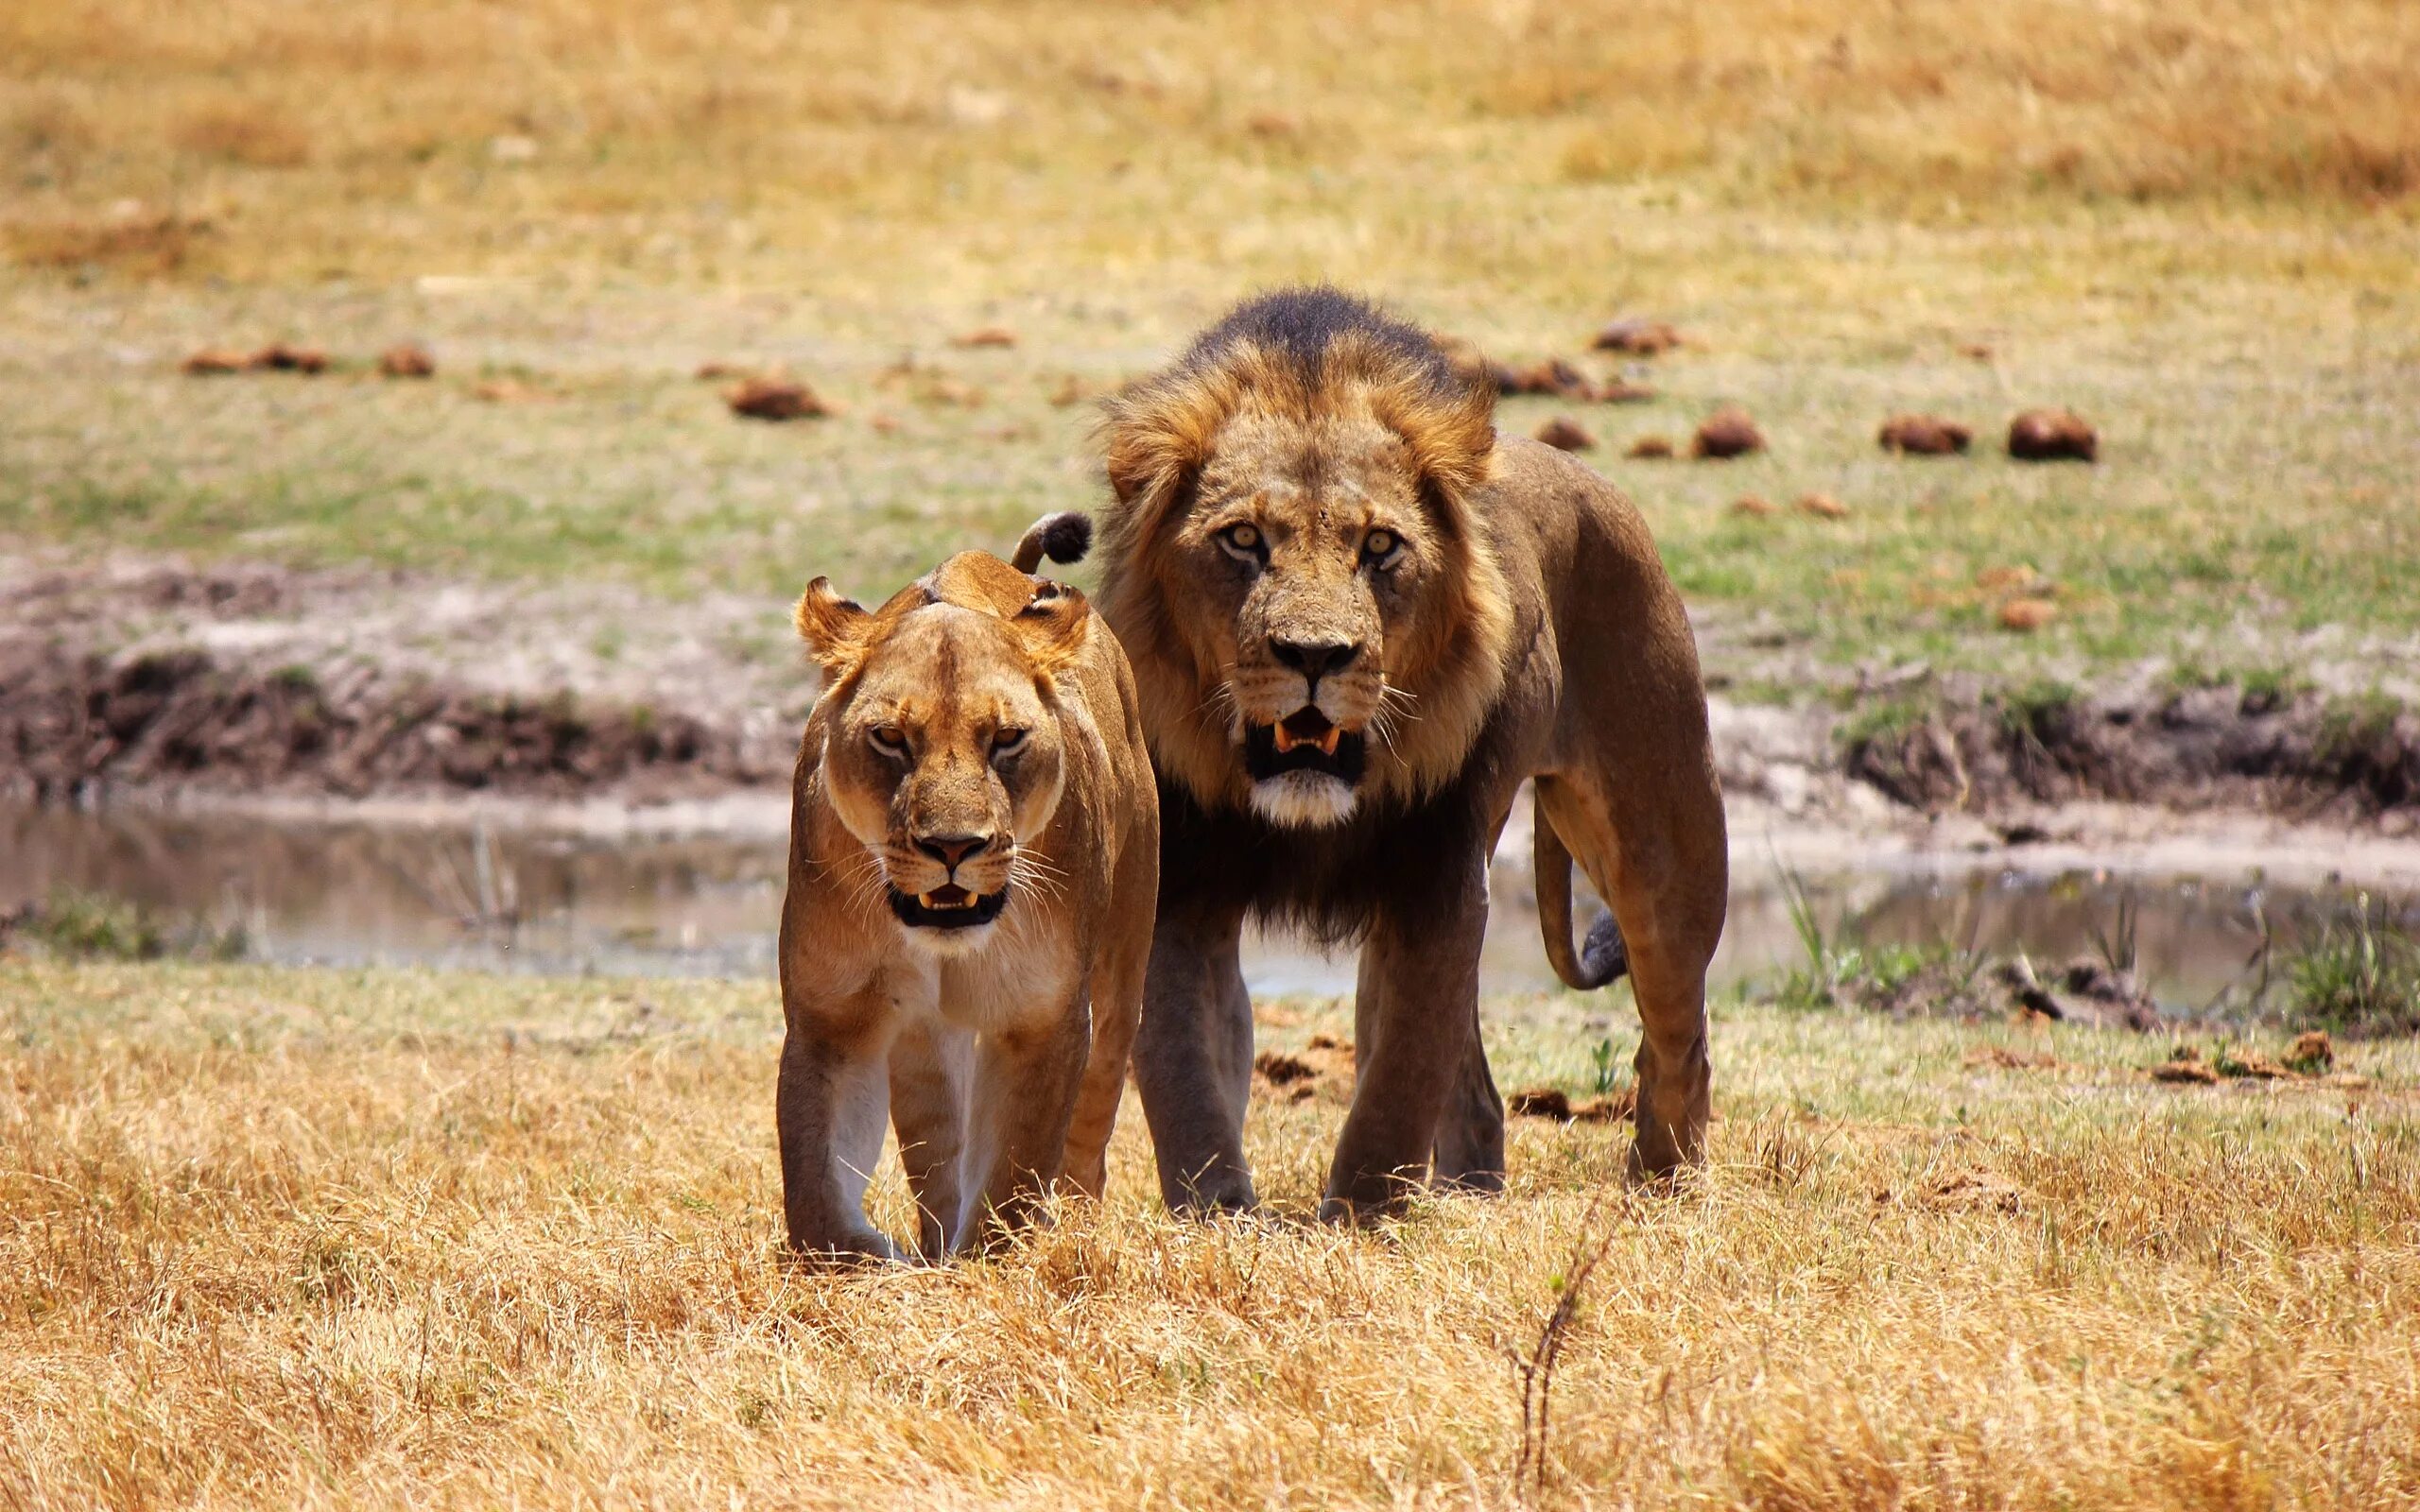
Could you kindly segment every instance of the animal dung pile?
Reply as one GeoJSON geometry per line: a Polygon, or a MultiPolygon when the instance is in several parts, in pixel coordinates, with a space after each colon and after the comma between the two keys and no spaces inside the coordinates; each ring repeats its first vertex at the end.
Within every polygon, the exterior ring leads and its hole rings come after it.
{"type": "Polygon", "coordinates": [[[1568,416],[1557,415],[1545,421],[1534,433],[1534,438],[1546,444],[1566,452],[1592,450],[1597,444],[1596,437],[1568,416]]]}
{"type": "Polygon", "coordinates": [[[2096,429],[2080,417],[2066,409],[2029,410],[2012,420],[2006,446],[2011,458],[2027,461],[2077,460],[2090,463],[2097,460],[2098,440],[2096,429]]]}
{"type": "Polygon", "coordinates": [[[1692,441],[1692,455],[1701,459],[1727,459],[1763,450],[1765,439],[1750,416],[1737,407],[1725,407],[1713,414],[1698,427],[1692,441]]]}
{"type": "Polygon", "coordinates": [[[2154,1081],[2179,1085],[2214,1085],[2223,1080],[2305,1082],[2317,1079],[2321,1085],[2350,1091],[2364,1090],[2369,1084],[2367,1077],[2352,1074],[2327,1074],[2334,1062],[2333,1045],[2325,1031],[2308,1031],[2300,1036],[2281,1059],[2250,1046],[2221,1042],[2206,1057],[2198,1046],[2179,1043],[2168,1060],[2149,1069],[2148,1075],[2154,1081]]]}
{"type": "Polygon", "coordinates": [[[1973,438],[1968,426],[1934,416],[1903,414],[1891,417],[1879,430],[1877,441],[1884,450],[1913,455],[1941,455],[1966,453],[1973,438]]]}
{"type": "Polygon", "coordinates": [[[267,370],[317,374],[328,369],[328,356],[320,349],[275,343],[246,354],[218,347],[197,352],[183,360],[180,369],[187,375],[207,376],[267,370]]]}
{"type": "Polygon", "coordinates": [[[786,421],[826,416],[833,411],[803,382],[760,377],[748,379],[725,392],[724,399],[735,416],[769,421],[786,421]]]}
{"type": "Polygon", "coordinates": [[[1747,494],[1737,498],[1730,507],[1731,512],[1740,515],[1754,517],[1768,517],[1776,513],[1776,507],[1772,503],[1758,495],[1747,494]]]}
{"type": "Polygon", "coordinates": [[[1610,322],[1599,331],[1592,342],[1592,349],[1645,357],[1655,356],[1683,344],[1685,338],[1676,328],[1667,322],[1640,318],[1622,318],[1610,322]]]}
{"type": "Polygon", "coordinates": [[[379,358],[378,370],[383,376],[390,378],[422,379],[432,377],[437,369],[433,356],[424,347],[406,342],[389,348],[379,358]]]}
{"type": "Polygon", "coordinates": [[[1550,358],[1526,368],[1495,365],[1492,370],[1499,393],[1509,396],[1545,396],[1585,401],[1594,398],[1595,385],[1588,376],[1564,359],[1550,358]]]}
{"type": "Polygon", "coordinates": [[[1584,403],[1632,403],[1653,399],[1656,389],[1617,377],[1599,383],[1564,358],[1550,358],[1523,369],[1500,364],[1487,364],[1487,370],[1500,394],[1508,396],[1543,396],[1584,403]]]}
{"type": "Polygon", "coordinates": [[[1004,326],[988,326],[961,334],[952,339],[952,346],[967,349],[993,348],[1000,349],[1012,348],[1017,344],[1017,335],[1004,326]]]}
{"type": "Polygon", "coordinates": [[[2035,596],[2012,598],[2002,605],[1998,611],[1998,621],[2003,628],[2019,633],[2031,633],[2046,627],[2057,616],[2058,606],[2050,599],[2035,596]]]}
{"type": "Polygon", "coordinates": [[[1635,1107],[1635,1090],[1624,1089],[1575,1102],[1558,1087],[1541,1086],[1513,1092],[1507,1102],[1507,1112],[1515,1117],[1553,1119],[1564,1123],[1585,1122],[1614,1122],[1630,1116],[1635,1107]]]}
{"type": "Polygon", "coordinates": [[[1268,1049],[1255,1056],[1253,1070],[1262,1081],[1292,1102],[1306,1102],[1320,1095],[1324,1089],[1340,1099],[1349,1098],[1355,1078],[1355,1051],[1352,1043],[1326,1033],[1313,1034],[1299,1054],[1268,1049]]]}
{"type": "Polygon", "coordinates": [[[1821,518],[1834,520],[1846,518],[1850,511],[1846,506],[1831,495],[1818,491],[1810,491],[1800,496],[1794,506],[1800,512],[1821,518]]]}
{"type": "Polygon", "coordinates": [[[1624,454],[1630,459],[1669,459],[1675,456],[1676,449],[1669,438],[1661,435],[1645,435],[1634,440],[1624,454]]]}
{"type": "Polygon", "coordinates": [[[328,368],[328,358],[324,350],[277,343],[264,348],[252,354],[247,365],[255,369],[297,372],[306,374],[320,374],[328,368]]]}
{"type": "Polygon", "coordinates": [[[193,376],[211,376],[232,374],[244,370],[248,365],[248,356],[243,353],[214,348],[197,352],[185,358],[181,366],[182,372],[193,376]]]}

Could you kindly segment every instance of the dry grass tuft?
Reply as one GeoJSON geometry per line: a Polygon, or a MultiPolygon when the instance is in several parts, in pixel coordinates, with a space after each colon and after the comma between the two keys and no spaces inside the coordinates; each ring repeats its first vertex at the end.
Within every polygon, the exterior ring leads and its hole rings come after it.
{"type": "MultiPolygon", "coordinates": [[[[1251,1144],[1276,1212],[1266,1223],[1176,1224],[1158,1212],[1131,1108],[1102,1207],[1072,1207],[994,1260],[836,1279],[783,1266],[769,1110],[776,1014],[770,987],[14,962],[0,978],[0,1501],[14,1505],[500,1504],[1505,1505],[1520,1501],[1521,1383],[1512,1365],[1564,1297],[1540,1503],[1696,1507],[2420,1506],[2420,1391],[2407,1320],[2420,1313],[2420,1138],[2409,1114],[2420,1051],[2363,1045],[2363,1110],[2309,1083],[2176,1091],[2141,1079],[2139,1040],[2055,1031],[2056,1069],[2021,1076],[1964,1063],[2004,1033],[1742,1006],[1717,1019],[1723,1109],[1705,1178],[1675,1196],[1609,1190],[1624,1135],[1599,1125],[1517,1123],[1506,1198],[1432,1200],[1397,1227],[1346,1234],[1305,1223],[1341,1108],[1329,1099],[1255,1104],[1251,1144]],[[1605,1245],[1583,1293],[1565,1262],[1582,1241],[1605,1245]]],[[[1576,999],[1494,1005],[1499,1069],[1514,1079],[1585,1077],[1576,999]]],[[[1314,1004],[1267,1037],[1293,1052],[1314,1004]]],[[[888,1160],[876,1201],[907,1202],[888,1160]]]]}

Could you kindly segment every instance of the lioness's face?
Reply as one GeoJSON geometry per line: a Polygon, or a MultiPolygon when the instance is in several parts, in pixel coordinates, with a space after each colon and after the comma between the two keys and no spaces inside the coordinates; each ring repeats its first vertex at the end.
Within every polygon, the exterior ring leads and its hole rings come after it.
{"type": "Polygon", "coordinates": [[[1047,827],[1063,787],[1064,751],[1056,710],[1012,633],[995,618],[942,603],[909,613],[868,657],[826,738],[821,767],[834,810],[872,857],[862,885],[877,886],[910,941],[938,954],[971,954],[983,948],[1020,890],[1035,885],[1037,862],[1025,850],[1047,827]]]}
{"type": "Polygon", "coordinates": [[[1181,565],[1169,591],[1194,597],[1175,617],[1210,641],[1196,650],[1225,669],[1232,735],[1255,811],[1272,823],[1309,827],[1341,823],[1357,803],[1374,739],[1386,742],[1394,720],[1418,716],[1407,695],[1387,681],[1389,644],[1407,639],[1421,611],[1424,587],[1443,566],[1435,520],[1424,504],[1412,458],[1402,439],[1373,420],[1347,420],[1318,427],[1244,417],[1230,424],[1197,482],[1192,507],[1172,525],[1181,565]]]}

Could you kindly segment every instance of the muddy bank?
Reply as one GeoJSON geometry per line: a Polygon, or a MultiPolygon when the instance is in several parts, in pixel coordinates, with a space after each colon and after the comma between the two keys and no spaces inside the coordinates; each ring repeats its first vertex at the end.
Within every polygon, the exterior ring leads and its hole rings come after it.
{"type": "Polygon", "coordinates": [[[1843,772],[1900,805],[1930,814],[1961,811],[1989,816],[2095,799],[2184,810],[2231,808],[2377,824],[2391,833],[2411,833],[2420,816],[2420,716],[2394,702],[2225,686],[2089,695],[2066,690],[1986,693],[1962,703],[1880,707],[1846,721],[1840,743],[1843,772]]]}
{"type": "Polygon", "coordinates": [[[29,557],[0,567],[0,794],[53,803],[163,792],[349,800],[482,794],[541,802],[605,799],[644,805],[782,785],[812,684],[795,661],[781,605],[728,595],[666,606],[612,585],[533,588],[455,581],[364,569],[304,571],[250,562],[200,567],[144,558],[91,563],[29,557]]]}
{"type": "MultiPolygon", "coordinates": [[[[556,804],[674,806],[725,800],[779,803],[813,688],[796,654],[785,604],[750,595],[704,594],[671,603],[607,583],[530,588],[359,569],[304,571],[251,562],[196,567],[159,558],[82,561],[29,556],[0,566],[0,795],[55,802],[184,793],[285,803],[456,802],[466,794],[556,804]]],[[[1713,700],[1715,749],[1736,824],[1870,834],[1960,826],[2011,846],[2083,839],[2076,816],[2110,802],[2151,813],[2248,815],[2396,841],[2420,833],[2420,718],[2393,702],[2270,687],[2163,687],[2139,678],[2122,688],[1996,690],[1956,679],[1873,694],[1844,713],[1823,703],[1785,709],[1713,700]]]]}
{"type": "Polygon", "coordinates": [[[533,798],[571,798],[608,788],[641,802],[778,781],[785,771],[735,734],[690,716],[638,708],[592,707],[567,693],[535,698],[478,693],[412,678],[354,671],[330,683],[302,666],[263,674],[228,666],[200,650],[155,652],[120,660],[36,648],[0,649],[0,793],[42,802],[93,801],[114,788],[180,785],[251,791],[304,789],[351,798],[394,789],[447,789],[533,798]]]}

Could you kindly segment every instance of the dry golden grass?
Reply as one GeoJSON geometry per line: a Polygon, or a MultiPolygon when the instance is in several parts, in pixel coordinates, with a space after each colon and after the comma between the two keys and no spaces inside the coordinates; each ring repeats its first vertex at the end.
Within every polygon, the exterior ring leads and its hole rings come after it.
{"type": "MultiPolygon", "coordinates": [[[[1182,1226],[1155,1211],[1132,1110],[1113,1159],[1113,1195],[996,1258],[940,1270],[804,1276],[781,1265],[769,1111],[775,1011],[769,987],[17,962],[0,975],[0,1505],[1494,1506],[2047,1507],[2420,1506],[2420,1136],[2412,1122],[2413,1045],[2360,1047],[2373,1091],[2163,1089],[2140,1075],[2164,1044],[2059,1034],[2052,1069],[1968,1068],[1964,1053],[2013,1033],[1734,1007],[1718,1019],[1723,1116],[1702,1189],[1671,1200],[1603,1195],[1618,1145],[1602,1128],[1518,1124],[1507,1199],[1436,1201],[1380,1233],[1303,1226],[1341,1093],[1255,1106],[1252,1143],[1281,1217],[1265,1225],[1182,1226]],[[1542,1490],[1519,1490],[1516,1371],[1591,1216],[1611,1241],[1567,1341],[1542,1490]]],[[[1587,1032],[1571,999],[1496,1005],[1498,1062],[1513,1079],[1581,1074],[1587,1032]]],[[[1270,1005],[1272,1040],[1328,1026],[1332,1005],[1270,1005]]],[[[903,1198],[890,1172],[878,1188],[894,1222],[903,1198]]]]}
{"type": "Polygon", "coordinates": [[[1670,186],[1726,204],[1876,205],[1955,215],[2101,199],[2342,207],[2412,203],[2420,180],[2420,11],[2396,0],[2208,0],[2190,7],[2067,0],[1998,7],[1910,0],[1886,8],[1793,0],[1432,0],[1421,5],[930,5],[546,0],[518,5],[65,0],[0,9],[0,119],[20,257],[50,264],[107,257],[68,233],[128,198],[221,226],[200,266],[253,277],[551,269],[589,262],[653,277],[804,277],[817,289],[908,289],[926,280],[1006,275],[1045,284],[1213,267],[1266,279],[1351,258],[1362,277],[1546,271],[1575,256],[1593,266],[1622,219],[1618,198],[1548,192],[1596,184],[1670,186]]]}

